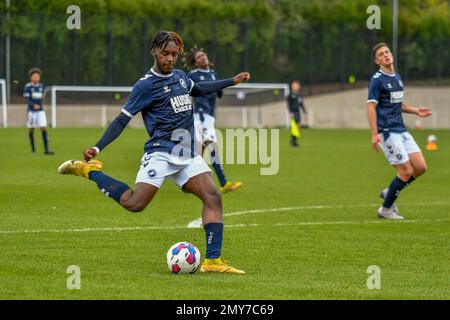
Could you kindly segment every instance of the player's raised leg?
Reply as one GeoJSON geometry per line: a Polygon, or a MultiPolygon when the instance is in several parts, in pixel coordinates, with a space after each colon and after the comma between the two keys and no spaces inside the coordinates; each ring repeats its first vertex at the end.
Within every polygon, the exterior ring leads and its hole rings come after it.
{"type": "Polygon", "coordinates": [[[399,196],[401,191],[407,186],[411,178],[413,173],[413,169],[410,162],[408,161],[401,164],[393,165],[397,172],[397,174],[393,180],[392,180],[385,197],[382,207],[378,211],[378,216],[381,218],[386,218],[396,220],[403,220],[404,218],[398,214],[398,210],[392,210],[395,202],[399,196]]]}
{"type": "Polygon", "coordinates": [[[144,210],[148,205],[154,197],[159,189],[151,184],[143,183],[137,183],[134,190],[130,189],[126,190],[122,195],[120,201],[121,206],[129,211],[134,212],[140,212],[144,210]]]}
{"type": "Polygon", "coordinates": [[[409,184],[417,178],[422,175],[426,172],[428,167],[427,166],[425,159],[422,152],[416,152],[408,154],[410,161],[411,165],[413,169],[412,177],[408,183],[409,184]]]}
{"type": "Polygon", "coordinates": [[[103,162],[96,160],[91,160],[88,162],[74,160],[70,160],[63,163],[57,170],[62,174],[70,174],[87,178],[97,183],[97,186],[104,194],[113,199],[128,211],[137,212],[144,210],[153,198],[158,190],[158,188],[152,185],[144,183],[137,183],[133,191],[128,185],[109,176],[102,172],[103,162]]]}
{"type": "Polygon", "coordinates": [[[214,184],[211,173],[202,173],[191,178],[184,184],[183,189],[184,191],[192,193],[202,200],[203,204],[202,215],[202,219],[206,237],[206,258],[201,267],[201,272],[220,272],[227,273],[244,274],[245,272],[231,266],[221,258],[221,254],[223,238],[223,219],[221,194],[214,184]]]}
{"type": "MultiPolygon", "coordinates": [[[[413,181],[426,172],[427,168],[427,165],[422,152],[416,152],[408,154],[409,161],[403,164],[397,165],[394,166],[397,172],[396,178],[392,181],[390,187],[382,191],[381,197],[384,199],[383,208],[392,208],[398,217],[400,217],[396,219],[402,219],[404,218],[398,215],[398,210],[394,203],[400,194],[401,190],[410,185],[413,181]]],[[[387,212],[382,212],[381,215],[382,215],[387,212]]]]}

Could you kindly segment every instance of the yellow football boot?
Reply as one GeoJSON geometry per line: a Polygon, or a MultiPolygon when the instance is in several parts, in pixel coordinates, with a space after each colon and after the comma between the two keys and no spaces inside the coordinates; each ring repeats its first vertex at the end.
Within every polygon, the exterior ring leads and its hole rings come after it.
{"type": "Polygon", "coordinates": [[[94,171],[101,171],[103,166],[102,162],[98,160],[90,160],[89,162],[85,162],[76,160],[68,160],[59,166],[58,172],[62,174],[69,174],[89,178],[89,172],[94,171]]]}
{"type": "Polygon", "coordinates": [[[223,193],[227,193],[231,191],[234,191],[238,189],[242,186],[242,182],[232,182],[228,181],[224,186],[220,188],[220,191],[223,193]]]}
{"type": "Polygon", "coordinates": [[[245,272],[241,270],[235,268],[229,265],[227,261],[221,259],[221,258],[218,258],[214,259],[205,259],[201,266],[200,272],[204,273],[209,272],[231,273],[236,274],[245,274],[245,272]]]}

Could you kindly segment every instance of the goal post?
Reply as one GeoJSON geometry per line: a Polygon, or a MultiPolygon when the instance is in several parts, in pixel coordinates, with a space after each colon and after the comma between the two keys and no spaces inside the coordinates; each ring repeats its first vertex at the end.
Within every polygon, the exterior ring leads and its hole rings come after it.
{"type": "MultiPolygon", "coordinates": [[[[275,99],[280,103],[282,100],[284,102],[289,93],[289,85],[284,83],[243,83],[223,89],[224,96],[228,99],[218,99],[227,101],[226,105],[241,108],[241,125],[246,128],[249,123],[249,108],[263,106],[267,103],[275,99]]],[[[51,127],[56,128],[58,124],[57,122],[58,104],[58,95],[60,92],[85,93],[98,93],[99,96],[102,93],[131,93],[132,86],[80,86],[56,85],[45,88],[45,94],[47,97],[50,92],[51,120],[51,127]]],[[[287,108],[283,107],[283,126],[289,127],[289,114],[287,108]]]]}
{"type": "Polygon", "coordinates": [[[2,124],[4,128],[7,128],[8,126],[7,104],[6,89],[6,80],[4,79],[0,79],[0,84],[2,107],[2,124]]]}
{"type": "MultiPolygon", "coordinates": [[[[251,124],[258,126],[264,126],[268,123],[263,123],[262,119],[264,114],[263,109],[265,109],[277,106],[276,114],[278,118],[281,113],[282,121],[277,121],[276,126],[290,127],[290,119],[289,112],[286,105],[286,99],[289,94],[289,84],[285,83],[242,83],[235,86],[228,87],[223,90],[224,96],[225,99],[218,99],[218,105],[233,106],[241,109],[241,127],[246,128],[251,124]],[[251,121],[251,110],[257,108],[256,115],[254,111],[252,115],[258,119],[255,121],[251,121]]],[[[266,118],[271,116],[266,114],[266,118]]]]}
{"type": "Polygon", "coordinates": [[[132,87],[124,86],[72,86],[54,85],[56,86],[51,86],[45,89],[46,92],[50,91],[51,95],[51,122],[52,128],[57,128],[57,92],[101,92],[131,92],[132,87]]]}

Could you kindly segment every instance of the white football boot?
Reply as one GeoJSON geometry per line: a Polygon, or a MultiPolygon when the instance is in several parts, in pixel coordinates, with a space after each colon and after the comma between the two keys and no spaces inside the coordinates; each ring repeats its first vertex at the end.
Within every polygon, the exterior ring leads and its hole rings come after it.
{"type": "Polygon", "coordinates": [[[382,206],[378,209],[377,214],[378,218],[388,219],[393,220],[404,220],[404,217],[397,214],[392,208],[388,209],[382,206]]]}
{"type": "MultiPolygon", "coordinates": [[[[388,192],[388,188],[386,188],[382,190],[380,194],[380,198],[383,200],[385,200],[386,197],[388,192]]],[[[391,208],[398,216],[399,214],[399,210],[398,208],[394,203],[391,208]]]]}

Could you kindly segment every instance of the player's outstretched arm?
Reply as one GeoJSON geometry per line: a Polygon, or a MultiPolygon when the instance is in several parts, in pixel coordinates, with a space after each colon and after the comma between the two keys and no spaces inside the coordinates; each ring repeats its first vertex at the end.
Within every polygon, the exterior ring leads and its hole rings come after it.
{"type": "Polygon", "coordinates": [[[98,153],[117,138],[122,132],[125,129],[131,118],[125,114],[121,112],[111,123],[106,130],[98,142],[96,143],[94,147],[89,148],[85,149],[83,155],[85,160],[88,161],[95,157],[98,153]]]}
{"type": "Polygon", "coordinates": [[[413,107],[409,105],[405,104],[402,104],[402,112],[405,113],[415,114],[420,117],[427,117],[431,115],[432,113],[431,109],[426,107],[413,107]]]}
{"type": "Polygon", "coordinates": [[[217,92],[218,91],[227,87],[235,85],[250,80],[250,72],[243,72],[230,79],[221,80],[215,81],[206,81],[199,83],[195,83],[189,95],[196,97],[197,96],[202,96],[217,92]]]}

